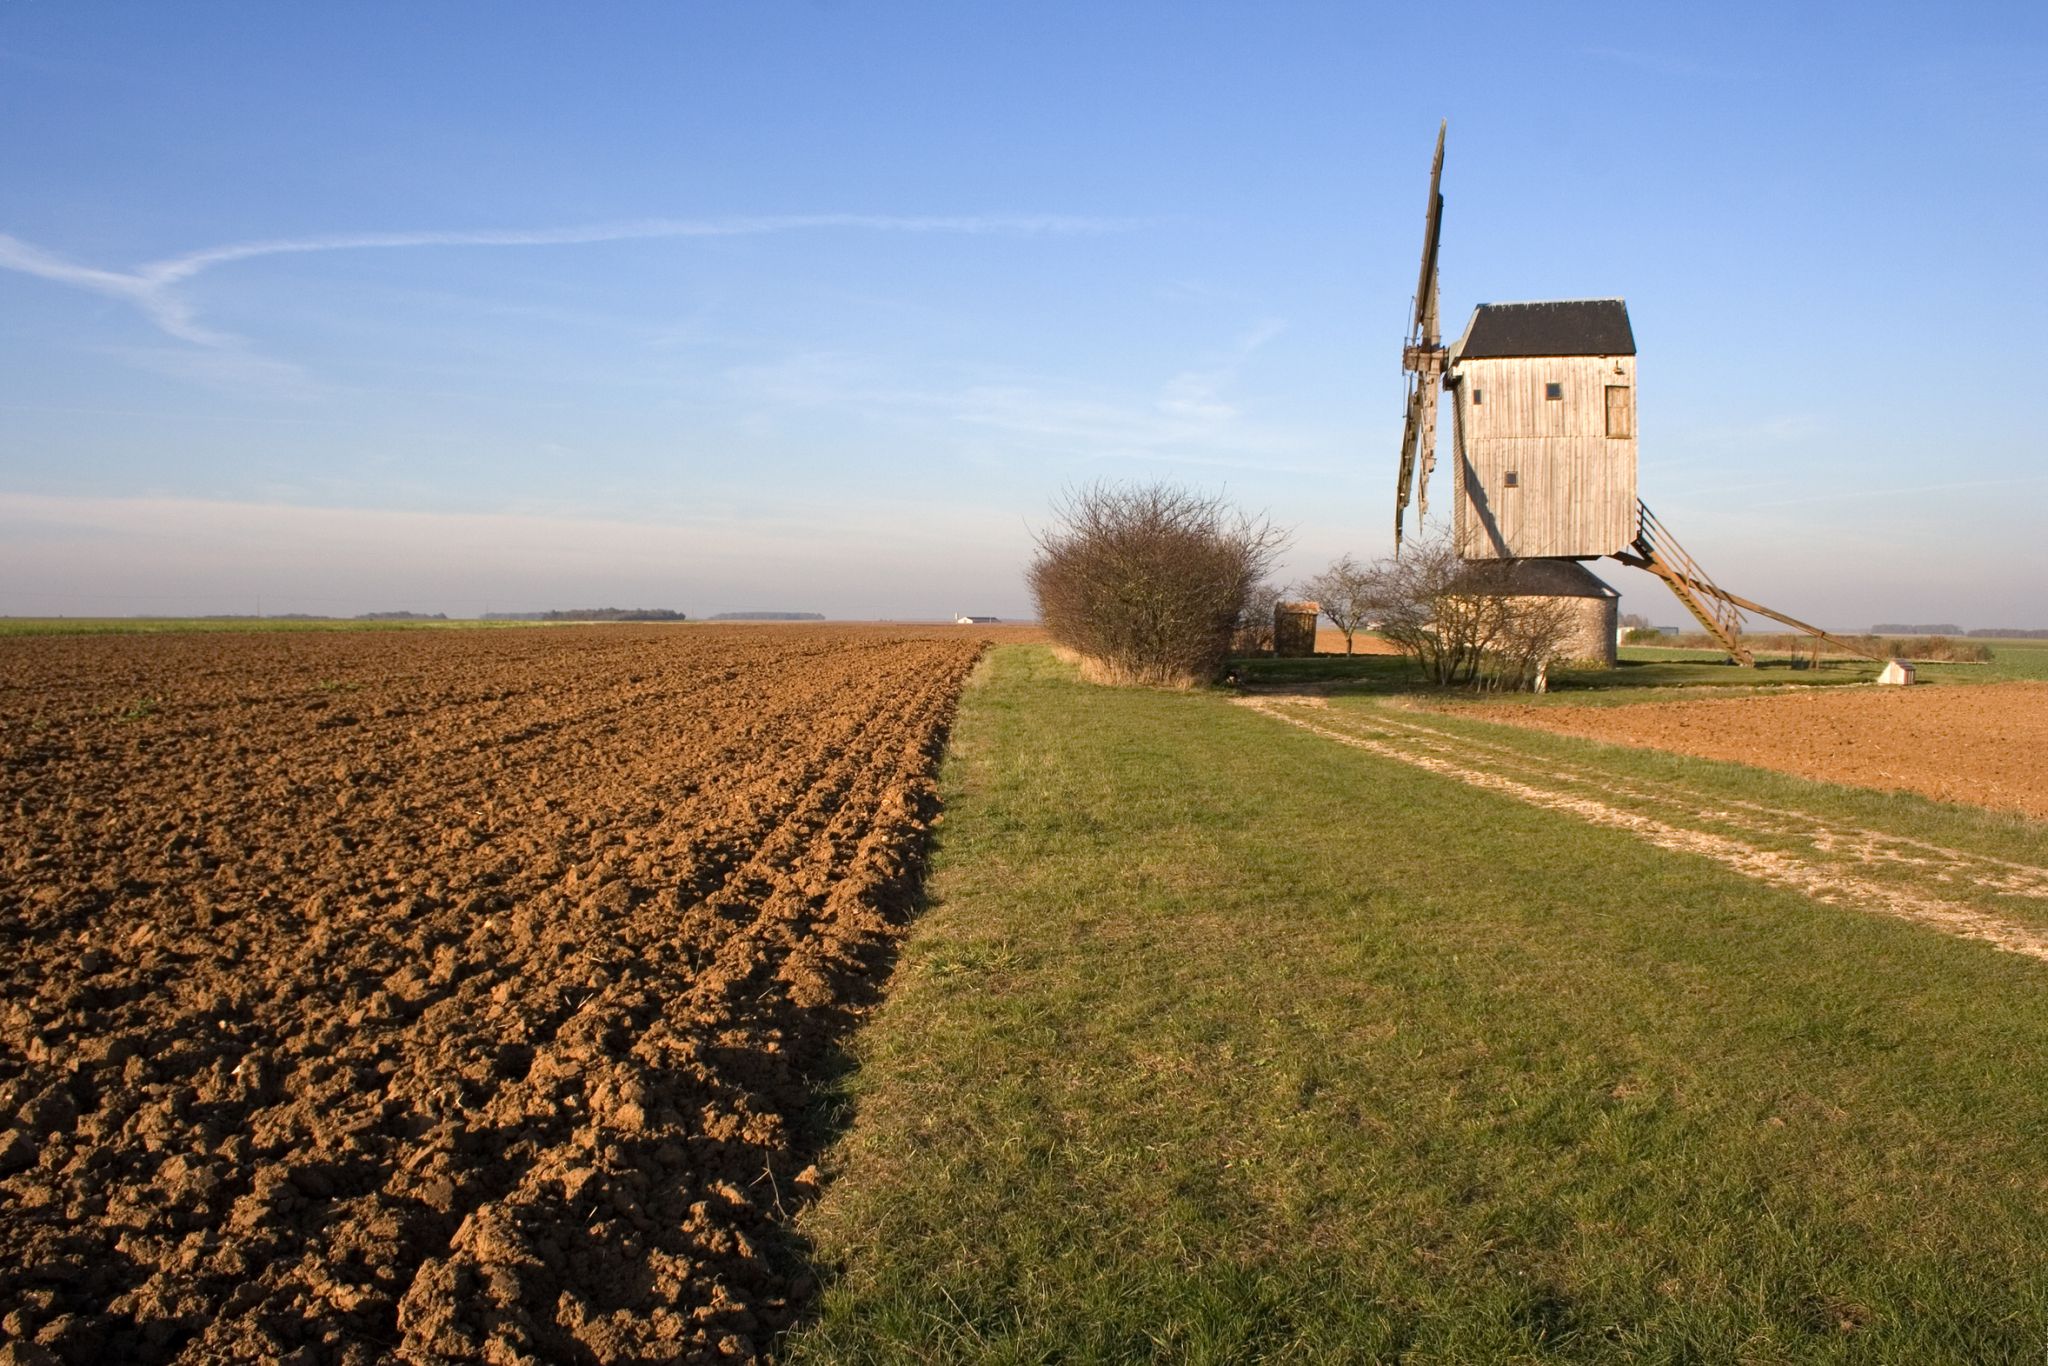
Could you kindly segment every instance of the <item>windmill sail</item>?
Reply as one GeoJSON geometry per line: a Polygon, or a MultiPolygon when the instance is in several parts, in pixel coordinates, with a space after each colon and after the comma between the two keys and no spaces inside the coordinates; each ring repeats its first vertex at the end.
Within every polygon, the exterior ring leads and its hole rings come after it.
{"type": "Polygon", "coordinates": [[[1438,256],[1443,204],[1440,188],[1447,120],[1440,127],[1432,164],[1424,240],[1412,321],[1403,355],[1403,366],[1416,376],[1409,389],[1399,465],[1394,543],[1397,553],[1403,534],[1406,508],[1413,496],[1420,520],[1427,514],[1427,484],[1436,462],[1436,423],[1437,393],[1443,366],[1438,313],[1438,256]]]}

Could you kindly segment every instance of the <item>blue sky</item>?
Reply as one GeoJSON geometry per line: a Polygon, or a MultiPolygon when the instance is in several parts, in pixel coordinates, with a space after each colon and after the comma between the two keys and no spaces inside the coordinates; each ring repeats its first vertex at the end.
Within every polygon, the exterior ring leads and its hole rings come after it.
{"type": "MultiPolygon", "coordinates": [[[[1294,530],[1289,573],[1387,552],[1403,383],[1398,363],[1436,121],[1450,119],[1442,280],[1447,327],[1485,300],[1624,295],[1639,339],[1643,495],[1724,585],[1812,620],[2048,625],[2042,232],[2048,198],[2048,20],[2034,7],[1637,7],[1098,4],[142,5],[0,2],[0,612],[483,610],[602,604],[817,610],[840,616],[1028,615],[1022,570],[1052,498],[1085,480],[1171,478],[1223,492],[1294,530]]],[[[1680,620],[1661,587],[1610,565],[1625,608],[1680,620]]]]}

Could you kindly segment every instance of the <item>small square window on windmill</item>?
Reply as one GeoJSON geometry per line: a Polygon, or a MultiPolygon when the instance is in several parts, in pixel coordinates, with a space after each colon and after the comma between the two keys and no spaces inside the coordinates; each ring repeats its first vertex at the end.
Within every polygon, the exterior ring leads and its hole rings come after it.
{"type": "Polygon", "coordinates": [[[1547,382],[1545,386],[1545,394],[1546,400],[1561,400],[1563,397],[1562,384],[1558,382],[1547,382]]]}

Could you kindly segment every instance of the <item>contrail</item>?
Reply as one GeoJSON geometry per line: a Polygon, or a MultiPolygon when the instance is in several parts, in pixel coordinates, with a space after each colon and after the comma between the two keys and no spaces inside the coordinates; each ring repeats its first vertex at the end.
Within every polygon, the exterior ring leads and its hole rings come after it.
{"type": "Polygon", "coordinates": [[[1945,482],[1921,485],[1874,488],[1746,504],[1749,509],[1776,508],[1874,498],[2034,484],[2048,481],[2048,474],[2007,478],[1945,482]]]}
{"type": "Polygon", "coordinates": [[[130,271],[109,270],[71,262],[17,238],[0,233],[0,267],[130,302],[167,334],[203,345],[230,345],[235,340],[197,324],[190,305],[172,288],[216,266],[264,256],[364,249],[479,246],[488,247],[575,245],[640,240],[747,236],[810,230],[850,229],[870,232],[1034,236],[1118,232],[1136,226],[1135,220],[1063,215],[952,215],[902,216],[837,213],[700,219],[654,219],[541,229],[408,231],[257,240],[220,245],[140,265],[130,271]]]}
{"type": "Polygon", "coordinates": [[[0,267],[123,300],[139,309],[168,334],[205,345],[225,345],[230,339],[200,327],[192,319],[189,305],[143,272],[128,273],[85,266],[70,262],[14,237],[0,233],[0,267]]]}

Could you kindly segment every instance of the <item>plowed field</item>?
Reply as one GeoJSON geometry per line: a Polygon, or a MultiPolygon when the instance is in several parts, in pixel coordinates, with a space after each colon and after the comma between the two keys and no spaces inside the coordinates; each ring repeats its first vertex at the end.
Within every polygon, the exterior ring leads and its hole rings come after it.
{"type": "MultiPolygon", "coordinates": [[[[1395,646],[1377,635],[1361,630],[1354,635],[1349,653],[1356,655],[1397,655],[1402,652],[1395,646]]],[[[1328,626],[1318,626],[1314,649],[1318,654],[1347,654],[1345,637],[1341,631],[1328,626]]]]}
{"type": "Polygon", "coordinates": [[[1591,739],[1669,750],[1766,767],[1826,781],[1918,793],[1938,800],[1966,803],[2048,819],[2048,684],[2022,682],[1959,687],[1835,688],[1777,696],[1589,707],[1499,705],[1472,714],[1591,739]]]}
{"type": "Polygon", "coordinates": [[[445,632],[0,640],[0,1297],[0,1357],[74,1361],[648,1360],[749,1358],[809,1290],[785,1230],[819,1137],[804,1116],[836,1041],[878,987],[914,886],[935,801],[930,777],[954,701],[983,641],[950,628],[618,628],[445,632]]]}

